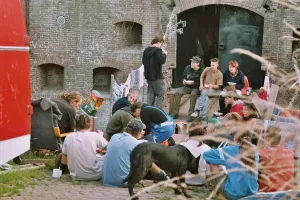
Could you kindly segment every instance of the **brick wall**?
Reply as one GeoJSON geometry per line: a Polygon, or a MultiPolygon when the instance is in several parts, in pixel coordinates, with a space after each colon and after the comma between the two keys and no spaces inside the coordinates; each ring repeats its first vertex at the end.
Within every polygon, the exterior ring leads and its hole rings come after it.
{"type": "MultiPolygon", "coordinates": [[[[63,90],[78,90],[87,98],[89,92],[94,86],[98,87],[101,81],[108,78],[111,73],[115,74],[115,79],[120,83],[125,82],[130,70],[140,67],[143,49],[148,46],[155,35],[163,35],[166,31],[167,24],[171,21],[169,17],[173,13],[177,14],[186,10],[211,4],[220,4],[238,6],[256,12],[264,17],[263,55],[273,61],[278,62],[283,69],[291,69],[291,59],[292,41],[278,40],[281,36],[292,36],[292,31],[283,24],[284,19],[299,28],[300,22],[298,12],[279,8],[276,12],[264,14],[264,9],[260,7],[262,0],[175,0],[176,7],[174,8],[174,1],[166,0],[104,0],[100,1],[88,0],[69,1],[59,0],[23,0],[27,25],[31,39],[31,73],[33,93],[33,97],[56,97],[57,89],[42,87],[45,82],[45,73],[39,65],[54,64],[63,67],[63,75],[56,77],[53,83],[61,84],[63,80],[63,90]],[[59,25],[56,19],[62,15],[65,19],[65,24],[59,25]],[[102,74],[101,68],[109,70],[102,74]]],[[[163,70],[170,88],[172,78],[172,66],[176,67],[176,33],[167,39],[168,58],[163,70]]],[[[110,112],[111,96],[108,89],[101,91],[105,96],[105,101],[98,114],[99,122],[96,127],[104,129],[110,115],[104,114],[110,112]]],[[[283,97],[288,97],[290,93],[286,93],[283,97]]]]}

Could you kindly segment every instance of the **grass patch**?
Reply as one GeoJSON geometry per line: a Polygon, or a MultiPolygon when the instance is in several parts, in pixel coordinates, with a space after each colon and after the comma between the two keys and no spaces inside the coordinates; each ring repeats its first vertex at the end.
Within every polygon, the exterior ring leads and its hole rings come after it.
{"type": "Polygon", "coordinates": [[[16,195],[20,195],[21,190],[23,190],[26,186],[33,185],[37,184],[37,181],[39,181],[43,180],[46,176],[49,170],[45,169],[34,169],[32,170],[20,171],[16,171],[10,172],[3,174],[0,175],[0,197],[4,197],[16,195]]]}

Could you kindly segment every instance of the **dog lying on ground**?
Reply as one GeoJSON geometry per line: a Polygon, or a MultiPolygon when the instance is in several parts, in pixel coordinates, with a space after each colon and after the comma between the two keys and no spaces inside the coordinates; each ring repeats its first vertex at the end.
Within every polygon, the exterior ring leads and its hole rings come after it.
{"type": "MultiPolygon", "coordinates": [[[[141,181],[147,174],[153,162],[154,163],[163,170],[167,173],[171,173],[173,177],[174,176],[180,176],[185,174],[188,169],[192,174],[198,173],[198,168],[200,156],[197,158],[194,157],[186,147],[182,145],[168,146],[164,146],[160,144],[147,142],[140,144],[134,148],[130,155],[130,172],[128,176],[123,180],[123,184],[124,183],[128,182],[128,188],[130,196],[134,195],[133,189],[135,185],[141,181]]],[[[191,196],[187,194],[187,189],[182,187],[182,191],[185,196],[186,197],[190,198],[191,196]]],[[[173,189],[177,195],[181,193],[178,189],[173,189]]],[[[186,180],[181,178],[180,182],[184,182],[186,180]]],[[[138,199],[137,197],[133,199],[138,199]]]]}

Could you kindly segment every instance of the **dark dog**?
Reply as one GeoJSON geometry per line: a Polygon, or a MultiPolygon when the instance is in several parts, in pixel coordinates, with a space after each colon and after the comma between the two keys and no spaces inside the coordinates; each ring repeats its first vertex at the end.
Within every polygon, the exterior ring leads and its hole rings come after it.
{"type": "MultiPolygon", "coordinates": [[[[123,183],[128,182],[128,188],[130,196],[134,195],[133,189],[136,183],[140,182],[146,175],[151,167],[152,163],[154,163],[163,170],[168,173],[172,173],[172,176],[180,176],[185,174],[187,170],[194,174],[198,173],[198,169],[199,161],[200,157],[196,158],[193,156],[187,148],[181,145],[171,146],[164,146],[160,144],[146,142],[140,144],[134,148],[130,155],[130,161],[131,163],[130,168],[130,172],[127,178],[124,179],[123,183]]],[[[182,191],[186,197],[192,197],[187,194],[186,187],[182,191]]],[[[178,189],[174,189],[176,194],[180,194],[181,193],[178,189]]],[[[182,179],[179,181],[183,182],[186,180],[182,179]]]]}

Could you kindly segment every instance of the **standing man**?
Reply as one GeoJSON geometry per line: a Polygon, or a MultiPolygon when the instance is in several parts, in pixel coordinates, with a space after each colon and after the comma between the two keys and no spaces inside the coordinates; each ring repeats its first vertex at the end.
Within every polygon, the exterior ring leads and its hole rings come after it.
{"type": "Polygon", "coordinates": [[[165,85],[164,78],[162,72],[162,66],[165,62],[166,61],[167,51],[161,48],[163,47],[164,41],[163,37],[159,36],[157,36],[151,41],[151,46],[146,48],[144,51],[143,55],[142,62],[144,66],[144,71],[145,77],[148,83],[147,100],[147,104],[156,106],[157,107],[162,108],[164,99],[165,91],[165,85]]]}
{"type": "Polygon", "coordinates": [[[191,122],[192,121],[192,117],[190,116],[194,111],[195,106],[197,97],[198,94],[199,96],[200,77],[201,73],[201,69],[199,65],[201,61],[201,60],[198,56],[194,56],[191,60],[191,65],[189,65],[185,68],[183,76],[183,83],[184,87],[180,88],[175,94],[175,99],[174,103],[172,107],[172,113],[169,115],[175,119],[178,118],[179,109],[181,98],[182,96],[186,94],[190,94],[190,106],[188,114],[187,122],[191,122]]]}
{"type": "Polygon", "coordinates": [[[223,75],[219,69],[218,71],[219,63],[219,59],[215,58],[214,58],[210,60],[211,62],[211,66],[204,69],[203,73],[201,74],[200,81],[200,85],[199,89],[201,93],[198,103],[198,106],[196,110],[191,116],[194,117],[198,117],[201,112],[201,119],[202,123],[206,122],[207,121],[208,103],[208,94],[214,93],[218,89],[222,86],[223,82],[223,75]]]}

